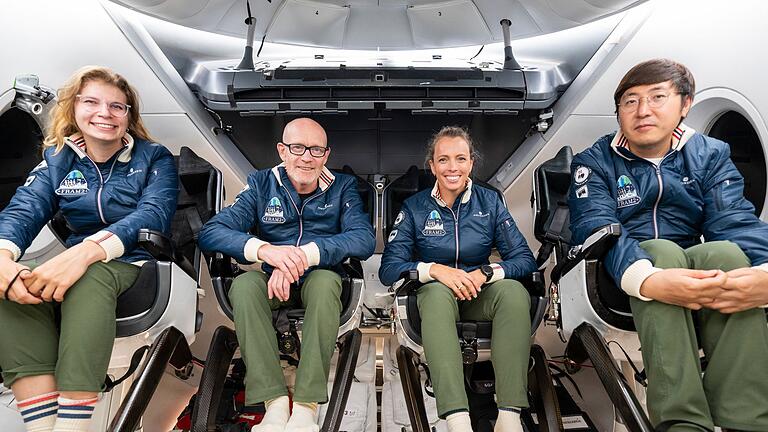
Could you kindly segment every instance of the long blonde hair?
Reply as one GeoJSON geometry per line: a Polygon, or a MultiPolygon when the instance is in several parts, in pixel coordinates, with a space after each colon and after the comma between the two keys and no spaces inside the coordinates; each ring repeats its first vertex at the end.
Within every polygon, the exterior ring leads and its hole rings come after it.
{"type": "Polygon", "coordinates": [[[125,78],[108,68],[99,66],[85,66],[74,73],[62,88],[58,90],[57,104],[51,112],[50,121],[43,144],[43,152],[49,147],[56,147],[56,154],[63,148],[65,138],[76,133],[80,132],[75,119],[74,108],[76,97],[87,83],[94,81],[99,81],[116,87],[124,93],[127,100],[126,104],[131,105],[128,116],[128,129],[133,137],[146,140],[153,141],[141,120],[138,94],[125,78]]]}

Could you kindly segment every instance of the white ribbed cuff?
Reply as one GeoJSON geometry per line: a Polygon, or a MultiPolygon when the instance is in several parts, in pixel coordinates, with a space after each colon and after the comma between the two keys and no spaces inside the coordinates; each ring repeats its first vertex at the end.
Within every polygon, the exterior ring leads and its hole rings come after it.
{"type": "Polygon", "coordinates": [[[101,262],[108,262],[123,255],[125,250],[123,243],[117,235],[109,231],[103,230],[85,238],[84,241],[91,241],[101,246],[105,252],[106,258],[101,262]]]}
{"type": "Polygon", "coordinates": [[[503,268],[499,264],[495,263],[489,265],[493,268],[493,274],[491,278],[485,284],[489,284],[505,278],[505,273],[503,268]]]}
{"type": "Polygon", "coordinates": [[[644,301],[651,301],[652,299],[641,295],[640,290],[642,283],[651,275],[661,271],[662,269],[654,267],[650,260],[645,259],[641,259],[630,265],[625,271],[621,278],[621,288],[629,295],[644,301]]]}
{"type": "MultiPolygon", "coordinates": [[[[756,266],[752,267],[766,272],[768,272],[768,263],[766,263],[756,266]]],[[[764,308],[764,309],[768,308],[768,304],[760,306],[760,308],[764,308]]]]}
{"type": "Polygon", "coordinates": [[[306,244],[299,247],[302,251],[303,250],[307,258],[309,267],[315,266],[319,265],[320,261],[320,252],[319,248],[315,242],[311,242],[306,244]]]}
{"type": "Polygon", "coordinates": [[[419,262],[417,265],[417,269],[419,277],[419,281],[422,283],[426,283],[435,280],[434,278],[430,276],[430,272],[431,266],[435,263],[429,263],[419,262]]]}
{"type": "Polygon", "coordinates": [[[9,240],[4,239],[0,239],[0,249],[4,249],[10,251],[13,255],[13,260],[16,261],[21,257],[21,250],[16,244],[9,240]]]}
{"type": "Polygon", "coordinates": [[[259,249],[263,246],[270,244],[255,237],[251,237],[246,243],[244,247],[244,256],[246,260],[250,262],[259,264],[263,263],[263,260],[259,259],[258,254],[259,249]]]}

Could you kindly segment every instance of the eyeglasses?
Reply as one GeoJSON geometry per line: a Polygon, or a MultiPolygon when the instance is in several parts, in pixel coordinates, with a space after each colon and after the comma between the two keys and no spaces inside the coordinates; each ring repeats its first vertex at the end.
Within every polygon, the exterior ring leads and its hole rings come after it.
{"type": "Polygon", "coordinates": [[[681,94],[683,93],[672,92],[668,93],[662,92],[657,92],[646,96],[631,95],[621,99],[618,105],[619,112],[627,113],[634,112],[639,108],[641,100],[646,100],[648,107],[654,109],[663,107],[668,101],[670,96],[674,94],[681,94]]]}
{"type": "Polygon", "coordinates": [[[308,149],[311,156],[317,158],[323,157],[329,149],[328,147],[316,146],[306,146],[302,144],[296,143],[289,144],[281,143],[280,144],[288,148],[291,154],[301,156],[305,154],[308,149]]]}
{"type": "Polygon", "coordinates": [[[105,103],[110,114],[116,117],[125,117],[129,112],[131,106],[120,102],[106,102],[94,97],[81,95],[77,94],[76,97],[87,112],[97,112],[105,103]]]}

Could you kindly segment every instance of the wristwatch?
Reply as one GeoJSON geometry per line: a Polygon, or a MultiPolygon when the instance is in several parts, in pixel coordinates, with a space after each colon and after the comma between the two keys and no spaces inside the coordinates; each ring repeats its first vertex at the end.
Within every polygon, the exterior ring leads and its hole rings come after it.
{"type": "Polygon", "coordinates": [[[482,265],[480,268],[482,274],[486,276],[486,283],[490,281],[493,276],[494,272],[494,269],[489,265],[482,265]]]}

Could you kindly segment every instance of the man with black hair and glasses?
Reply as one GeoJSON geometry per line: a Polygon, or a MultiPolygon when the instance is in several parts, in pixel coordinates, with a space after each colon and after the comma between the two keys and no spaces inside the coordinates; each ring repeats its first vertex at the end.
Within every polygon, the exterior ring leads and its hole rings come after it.
{"type": "Polygon", "coordinates": [[[331,356],[335,348],[341,310],[341,279],[336,269],[348,256],[367,260],[375,249],[374,231],[364,210],[354,177],[330,172],[325,166],[330,154],[325,131],[316,121],[300,117],[287,124],[277,150],[283,163],[270,169],[259,170],[250,174],[245,188],[238,195],[233,204],[223,210],[203,227],[198,240],[204,252],[222,252],[244,263],[262,263],[262,271],[250,271],[236,277],[229,292],[241,353],[246,365],[246,404],[265,402],[267,410],[262,422],[252,429],[258,432],[317,432],[318,403],[328,402],[327,385],[331,356]],[[297,370],[292,413],[280,363],[271,310],[290,304],[301,304],[306,310],[302,330],[301,359],[297,370]]]}
{"type": "Polygon", "coordinates": [[[596,228],[613,223],[621,223],[621,235],[604,260],[606,268],[619,287],[629,294],[633,318],[641,343],[643,360],[648,376],[647,402],[651,421],[659,431],[713,431],[716,425],[728,430],[768,431],[768,329],[763,306],[768,302],[768,225],[756,218],[753,205],[743,197],[744,180],[731,160],[728,144],[701,134],[684,124],[696,89],[691,71],[681,64],[667,59],[654,59],[636,65],[622,79],[613,95],[620,131],[604,137],[573,159],[570,197],[571,225],[574,243],[582,243],[596,228]],[[702,376],[699,358],[699,344],[709,362],[702,376]]]}

